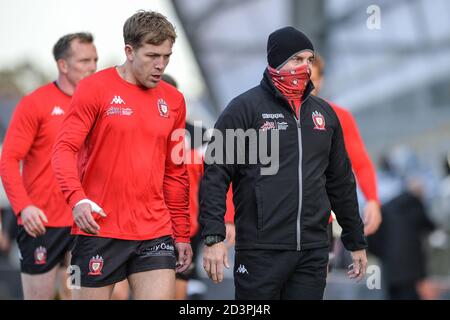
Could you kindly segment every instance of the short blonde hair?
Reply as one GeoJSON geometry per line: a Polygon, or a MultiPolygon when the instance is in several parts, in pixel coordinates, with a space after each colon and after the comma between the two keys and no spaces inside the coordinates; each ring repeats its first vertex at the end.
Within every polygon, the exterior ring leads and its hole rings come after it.
{"type": "Polygon", "coordinates": [[[125,44],[131,45],[135,50],[145,44],[159,45],[169,39],[174,43],[177,36],[174,26],[168,20],[165,16],[157,12],[151,11],[140,10],[136,13],[127,19],[123,28],[123,35],[125,44]]]}

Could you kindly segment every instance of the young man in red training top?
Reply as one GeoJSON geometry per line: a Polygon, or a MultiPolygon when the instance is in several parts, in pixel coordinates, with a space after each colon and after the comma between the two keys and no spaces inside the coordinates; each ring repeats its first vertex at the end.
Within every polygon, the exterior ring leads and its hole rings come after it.
{"type": "MultiPolygon", "coordinates": [[[[366,236],[370,235],[376,232],[380,225],[382,220],[378,196],[375,170],[366,150],[355,120],[350,112],[329,101],[328,102],[336,113],[342,126],[345,146],[351,162],[358,184],[362,191],[367,201],[364,211],[364,223],[365,225],[364,232],[366,236]]],[[[318,55],[316,55],[312,68],[311,81],[314,83],[315,89],[312,93],[319,94],[323,81],[324,60],[318,55]]]]}
{"type": "Polygon", "coordinates": [[[4,186],[13,210],[19,217],[18,243],[20,251],[21,274],[24,299],[53,299],[58,267],[72,247],[73,239],[69,231],[73,222],[70,209],[66,203],[52,171],[50,161],[51,150],[58,131],[69,108],[71,97],[79,81],[85,77],[95,72],[98,58],[92,35],[88,33],[75,33],[66,35],[59,39],[53,48],[53,52],[58,68],[58,77],[56,81],[43,86],[23,98],[18,104],[8,129],[3,146],[1,164],[1,175],[4,186]],[[23,174],[20,173],[20,161],[23,161],[23,174]]]}
{"type": "Polygon", "coordinates": [[[175,287],[175,271],[182,272],[189,267],[193,255],[189,241],[189,183],[186,167],[183,163],[184,135],[172,136],[174,132],[184,131],[186,109],[183,95],[173,87],[160,80],[170,58],[176,35],[173,25],[162,15],[155,12],[139,11],[126,21],[123,27],[126,59],[123,65],[106,69],[81,81],[72,99],[71,110],[64,122],[53,150],[52,165],[64,195],[73,210],[74,224],[72,231],[77,237],[72,256],[72,265],[79,266],[81,273],[81,289],[73,291],[74,299],[109,299],[115,282],[128,279],[133,297],[137,299],[173,299],[175,287]],[[177,262],[175,248],[178,254],[177,262]]]}

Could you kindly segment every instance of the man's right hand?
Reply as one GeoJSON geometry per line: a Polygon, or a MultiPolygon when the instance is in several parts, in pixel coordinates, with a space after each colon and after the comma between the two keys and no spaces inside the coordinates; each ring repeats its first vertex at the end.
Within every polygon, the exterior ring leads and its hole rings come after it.
{"type": "MultiPolygon", "coordinates": [[[[73,217],[76,224],[83,232],[94,235],[98,234],[100,227],[95,221],[92,215],[92,206],[88,203],[80,203],[73,208],[73,217]]],[[[106,217],[105,211],[101,210],[97,213],[102,217],[106,217]]]]}
{"type": "Polygon", "coordinates": [[[227,253],[227,249],[223,241],[222,241],[210,246],[205,245],[203,255],[203,266],[210,279],[212,279],[214,283],[219,283],[223,281],[224,275],[224,271],[223,266],[229,268],[227,253]]]}
{"type": "Polygon", "coordinates": [[[348,275],[350,279],[354,279],[358,282],[363,279],[366,273],[367,267],[367,261],[366,250],[364,249],[360,249],[362,250],[358,250],[351,252],[351,254],[353,262],[349,267],[348,275]]]}
{"type": "Polygon", "coordinates": [[[48,223],[48,219],[42,210],[32,205],[29,205],[21,211],[21,217],[24,229],[31,236],[35,238],[38,236],[45,235],[46,229],[43,222],[48,223]]]}

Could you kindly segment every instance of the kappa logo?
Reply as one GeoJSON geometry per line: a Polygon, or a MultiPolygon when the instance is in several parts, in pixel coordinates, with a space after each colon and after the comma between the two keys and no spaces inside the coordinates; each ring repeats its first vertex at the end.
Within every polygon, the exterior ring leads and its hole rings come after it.
{"type": "Polygon", "coordinates": [[[284,118],[284,115],[281,113],[269,114],[271,113],[263,113],[262,116],[263,119],[275,119],[284,118]]]}
{"type": "Polygon", "coordinates": [[[46,264],[47,252],[46,248],[42,246],[38,246],[40,247],[36,248],[34,254],[35,264],[39,265],[46,264]]]}
{"type": "Polygon", "coordinates": [[[245,266],[246,265],[240,264],[236,271],[236,273],[245,274],[249,274],[245,266]]]}
{"type": "Polygon", "coordinates": [[[52,111],[51,115],[54,116],[64,115],[65,112],[64,111],[60,106],[54,106],[53,110],[52,111]]]}
{"type": "Polygon", "coordinates": [[[133,113],[133,109],[127,106],[122,106],[120,105],[125,105],[125,101],[119,96],[115,95],[110,104],[111,104],[109,108],[107,109],[106,114],[107,116],[118,115],[127,116],[131,116],[133,113]]]}
{"type": "Polygon", "coordinates": [[[314,123],[315,126],[314,129],[319,130],[326,130],[325,125],[325,119],[321,113],[317,111],[314,111],[312,114],[312,119],[314,123]]]}
{"type": "Polygon", "coordinates": [[[90,272],[87,274],[90,275],[97,276],[102,275],[102,270],[104,263],[102,256],[96,255],[96,256],[91,258],[89,262],[89,268],[90,272]]]}
{"type": "Polygon", "coordinates": [[[157,103],[158,107],[158,111],[159,111],[161,117],[169,117],[169,109],[168,105],[164,99],[160,98],[157,103]]]}
{"type": "Polygon", "coordinates": [[[115,95],[110,104],[125,104],[125,102],[120,96],[116,95],[115,95]]]}

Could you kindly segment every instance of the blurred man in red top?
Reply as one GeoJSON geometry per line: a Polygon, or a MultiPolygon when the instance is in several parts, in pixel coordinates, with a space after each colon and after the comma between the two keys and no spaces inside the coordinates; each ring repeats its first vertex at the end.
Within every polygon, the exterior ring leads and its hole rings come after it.
{"type": "Polygon", "coordinates": [[[53,52],[58,68],[58,77],[56,81],[43,86],[23,98],[19,103],[12,118],[3,146],[1,165],[2,180],[11,205],[18,218],[19,226],[18,235],[24,299],[52,299],[54,292],[58,264],[63,261],[73,244],[73,240],[70,234],[70,227],[73,222],[70,209],[67,205],[51,169],[50,156],[53,144],[65,116],[68,112],[72,94],[80,80],[96,71],[97,61],[97,54],[92,35],[88,33],[76,33],[63,36],[54,46],[53,52]],[[23,171],[21,176],[20,165],[23,160],[23,171]]]}
{"type": "Polygon", "coordinates": [[[160,80],[170,58],[176,35],[173,25],[162,14],[140,10],[126,21],[123,28],[126,60],[123,65],[106,69],[81,81],[73,97],[70,111],[59,134],[53,150],[52,165],[66,200],[73,209],[74,225],[72,231],[77,237],[72,256],[72,264],[81,268],[81,289],[73,292],[74,299],[109,299],[115,283],[128,279],[134,299],[173,299],[175,287],[175,271],[182,272],[189,267],[192,257],[189,235],[189,183],[184,158],[184,133],[186,109],[183,95],[172,86],[160,80]]]}
{"type": "MultiPolygon", "coordinates": [[[[329,101],[328,102],[336,113],[342,126],[345,146],[351,162],[358,184],[362,191],[367,201],[364,211],[364,223],[365,225],[364,232],[366,236],[370,235],[376,232],[380,225],[382,220],[378,196],[375,170],[366,150],[355,120],[349,111],[329,101]]],[[[313,94],[318,94],[321,88],[323,80],[324,60],[318,55],[316,55],[312,69],[311,79],[315,87],[313,94]]]]}
{"type": "MultiPolygon", "coordinates": [[[[199,191],[200,183],[204,170],[203,161],[204,145],[196,145],[194,137],[197,134],[201,134],[203,142],[203,136],[206,129],[202,127],[197,127],[186,120],[186,164],[189,180],[189,201],[190,223],[190,235],[193,252],[193,262],[190,268],[184,272],[176,274],[176,285],[175,298],[178,300],[183,300],[188,298],[188,281],[194,277],[195,271],[195,263],[198,245],[201,240],[198,233],[199,229],[198,217],[199,209],[199,191]]],[[[235,236],[234,215],[234,208],[232,200],[232,191],[230,187],[227,197],[227,210],[225,215],[226,235],[226,244],[229,248],[234,245],[235,236]]],[[[170,84],[178,89],[178,84],[172,76],[166,73],[162,76],[162,80],[170,84]]],[[[117,288],[115,288],[115,293],[117,288]]]]}

